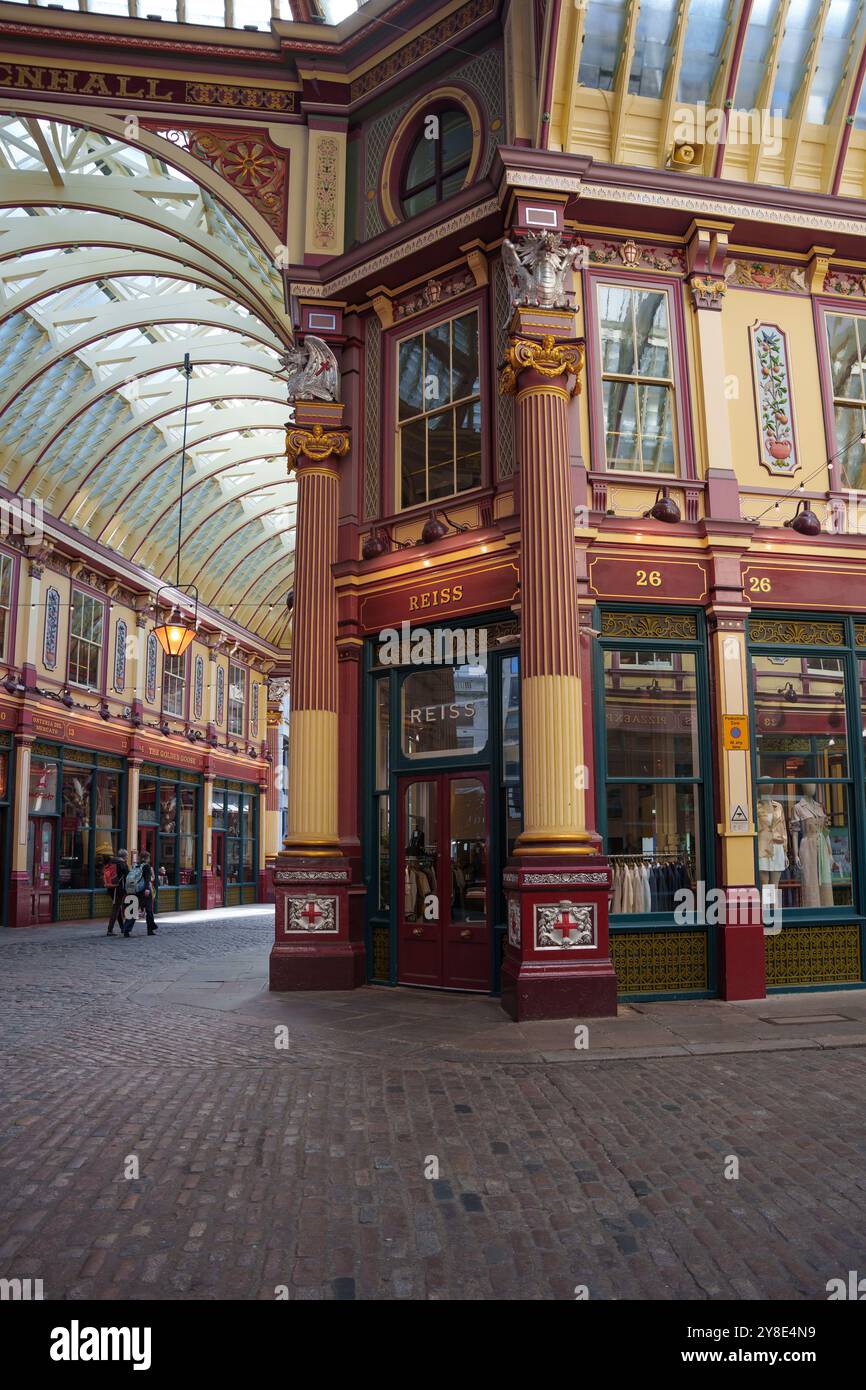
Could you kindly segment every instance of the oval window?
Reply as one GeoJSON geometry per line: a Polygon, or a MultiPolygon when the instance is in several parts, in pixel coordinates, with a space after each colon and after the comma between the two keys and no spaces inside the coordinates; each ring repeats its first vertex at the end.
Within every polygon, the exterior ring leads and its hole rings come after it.
{"type": "Polygon", "coordinates": [[[473,140],[472,122],[466,112],[456,107],[449,107],[425,119],[420,135],[413,145],[403,170],[400,193],[402,210],[407,218],[440,203],[460,190],[465,183],[472,156],[473,140]]]}

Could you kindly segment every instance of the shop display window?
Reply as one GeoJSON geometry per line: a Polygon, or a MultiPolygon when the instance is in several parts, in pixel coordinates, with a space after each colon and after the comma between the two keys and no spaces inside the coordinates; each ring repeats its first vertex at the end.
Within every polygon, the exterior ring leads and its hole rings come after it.
{"type": "MultiPolygon", "coordinates": [[[[213,790],[212,831],[223,838],[223,847],[215,848],[216,862],[224,864],[224,879],[226,886],[255,885],[258,868],[257,850],[258,840],[257,811],[258,792],[242,783],[225,783],[213,790]]],[[[188,813],[192,816],[191,806],[188,813]]]]}
{"type": "Polygon", "coordinates": [[[148,764],[139,784],[139,851],[148,850],[157,876],[159,909],[164,911],[189,906],[189,893],[181,897],[181,890],[198,884],[201,853],[199,820],[200,786],[178,770],[148,764]]]}
{"type": "MultiPolygon", "coordinates": [[[[599,742],[605,786],[600,811],[604,818],[606,846],[613,873],[612,913],[618,916],[658,913],[673,914],[679,905],[675,896],[680,889],[693,889],[705,876],[703,814],[703,770],[699,706],[702,653],[648,642],[625,645],[604,644],[600,657],[605,716],[599,742]]],[[[633,623],[639,634],[655,622],[663,634],[666,620],[662,617],[633,623]]]]}
{"type": "Polygon", "coordinates": [[[756,816],[758,876],[760,884],[777,888],[781,908],[818,909],[852,905],[854,898],[854,859],[851,831],[851,794],[845,677],[846,659],[840,656],[820,657],[805,654],[765,655],[755,651],[750,661],[755,718],[756,816]]]}
{"type": "Polygon", "coordinates": [[[488,744],[488,676],[485,666],[458,666],[428,668],[411,673],[403,681],[401,691],[402,750],[408,758],[466,756],[480,753],[488,744]]]}
{"type": "Polygon", "coordinates": [[[34,815],[45,815],[54,814],[58,811],[57,798],[59,764],[34,758],[31,762],[29,784],[29,814],[34,815]]]}

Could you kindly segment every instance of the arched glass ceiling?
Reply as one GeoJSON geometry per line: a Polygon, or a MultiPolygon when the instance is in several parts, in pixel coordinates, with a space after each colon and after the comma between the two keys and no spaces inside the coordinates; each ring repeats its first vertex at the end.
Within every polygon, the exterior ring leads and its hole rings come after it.
{"type": "Polygon", "coordinates": [[[290,0],[15,0],[40,9],[48,5],[92,14],[178,22],[198,25],[269,30],[272,18],[289,20],[293,18],[290,0]]]}
{"type": "Polygon", "coordinates": [[[199,584],[202,600],[260,633],[274,626],[268,603],[279,606],[292,581],[296,488],[285,472],[285,384],[275,376],[288,337],[279,275],[253,235],[217,197],[171,163],[105,134],[41,119],[0,116],[0,481],[24,494],[42,498],[49,512],[154,574],[171,578],[176,544],[185,381],[181,368],[185,352],[191,357],[182,580],[199,584]]]}
{"type": "MultiPolygon", "coordinates": [[[[12,0],[36,8],[60,8],[98,15],[146,19],[230,28],[269,31],[272,19],[293,20],[291,0],[12,0]]],[[[358,9],[363,0],[320,0],[320,9],[325,23],[335,24],[358,9]]]]}

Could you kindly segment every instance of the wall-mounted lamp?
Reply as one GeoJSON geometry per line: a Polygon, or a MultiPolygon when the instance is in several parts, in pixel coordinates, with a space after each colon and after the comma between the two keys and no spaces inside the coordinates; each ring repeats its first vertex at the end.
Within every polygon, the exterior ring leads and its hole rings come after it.
{"type": "Polygon", "coordinates": [[[669,494],[668,486],[663,486],[658,490],[655,502],[652,507],[642,514],[646,517],[670,524],[675,524],[681,521],[681,514],[679,506],[669,494]]]}
{"type": "Polygon", "coordinates": [[[820,534],[821,530],[821,523],[817,515],[806,506],[805,500],[801,500],[798,505],[798,509],[794,517],[785,522],[784,526],[792,529],[802,535],[813,536],[820,534]]]}

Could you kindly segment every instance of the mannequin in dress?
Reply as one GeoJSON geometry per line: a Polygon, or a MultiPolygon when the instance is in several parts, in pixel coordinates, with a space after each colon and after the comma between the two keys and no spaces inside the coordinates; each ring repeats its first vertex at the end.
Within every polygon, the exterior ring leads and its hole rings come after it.
{"type": "Polygon", "coordinates": [[[757,829],[760,881],[762,885],[771,885],[775,888],[779,883],[782,873],[789,861],[786,853],[787,827],[782,804],[774,796],[776,787],[765,787],[760,791],[757,809],[757,829]]]}
{"type": "Polygon", "coordinates": [[[828,816],[822,804],[816,799],[816,783],[802,783],[801,788],[802,794],[792,810],[791,829],[796,864],[800,870],[802,879],[802,907],[833,906],[832,871],[832,858],[827,830],[828,816]]]}

